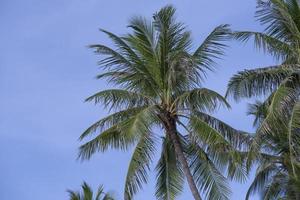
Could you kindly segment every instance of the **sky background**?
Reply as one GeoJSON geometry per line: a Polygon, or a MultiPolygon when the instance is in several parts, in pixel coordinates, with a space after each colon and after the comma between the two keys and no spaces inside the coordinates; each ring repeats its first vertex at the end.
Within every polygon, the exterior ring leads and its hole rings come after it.
{"type": "MultiPolygon", "coordinates": [[[[0,0],[0,89],[1,93],[0,104],[0,200],[61,200],[68,199],[67,189],[79,189],[83,180],[87,181],[94,188],[103,182],[107,190],[113,190],[120,200],[123,196],[123,188],[128,164],[130,157],[130,152],[110,151],[104,154],[97,154],[89,161],[82,163],[76,160],[79,144],[78,137],[89,125],[108,113],[100,106],[84,103],[84,99],[95,92],[108,88],[107,84],[94,78],[100,71],[96,65],[98,58],[85,46],[97,43],[110,44],[109,40],[97,29],[102,28],[118,34],[128,33],[127,22],[133,15],[142,15],[150,19],[153,13],[167,4],[173,4],[177,9],[178,20],[184,22],[192,32],[195,46],[200,44],[210,31],[219,24],[231,24],[234,30],[262,30],[261,26],[254,20],[255,0],[191,0],[182,1],[110,0],[50,0],[46,1],[36,0],[0,0]]],[[[204,86],[224,94],[228,80],[235,73],[240,70],[269,65],[275,63],[270,57],[255,50],[251,44],[245,45],[235,42],[229,42],[229,48],[224,59],[220,61],[216,73],[210,74],[204,86]]],[[[236,128],[252,132],[252,118],[245,115],[248,99],[238,104],[231,101],[232,107],[230,111],[222,109],[215,115],[236,128]]],[[[151,173],[149,183],[136,197],[137,200],[154,200],[155,173],[151,173]]],[[[243,200],[251,179],[244,184],[232,183],[232,200],[243,200]]],[[[186,187],[179,200],[192,199],[189,191],[186,187]]]]}

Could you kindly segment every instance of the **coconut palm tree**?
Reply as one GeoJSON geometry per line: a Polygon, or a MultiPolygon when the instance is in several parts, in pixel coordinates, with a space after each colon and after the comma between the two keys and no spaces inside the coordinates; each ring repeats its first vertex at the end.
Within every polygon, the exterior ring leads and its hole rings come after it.
{"type": "MultiPolygon", "coordinates": [[[[256,192],[260,192],[263,200],[291,199],[300,200],[300,129],[300,101],[298,101],[292,109],[283,113],[281,118],[274,118],[272,123],[269,123],[269,131],[262,134],[258,133],[255,137],[256,142],[261,140],[259,150],[251,153],[251,155],[255,153],[257,164],[256,175],[246,195],[246,199],[248,199],[250,195],[256,192]],[[275,122],[278,126],[273,126],[275,122]]],[[[264,102],[258,102],[250,106],[249,113],[250,114],[255,116],[255,125],[260,125],[269,115],[270,109],[272,102],[271,97],[264,102]]]]}
{"type": "Polygon", "coordinates": [[[300,153],[299,148],[299,113],[300,77],[300,45],[300,10],[299,1],[295,0],[275,0],[263,1],[259,0],[256,15],[259,21],[266,26],[264,33],[247,31],[236,32],[232,35],[237,39],[243,41],[248,41],[252,36],[257,47],[274,56],[281,64],[269,67],[247,70],[240,72],[232,77],[228,85],[227,95],[232,96],[237,100],[244,98],[249,98],[259,96],[264,96],[268,97],[266,102],[257,104],[252,106],[252,110],[256,117],[255,121],[258,127],[249,150],[247,164],[248,170],[254,161],[258,161],[259,165],[256,177],[248,192],[247,197],[252,193],[258,190],[263,190],[264,195],[264,199],[278,199],[282,198],[295,199],[299,199],[300,197],[295,191],[299,191],[299,158],[300,153]]]}
{"type": "Polygon", "coordinates": [[[90,186],[85,182],[84,182],[81,187],[82,187],[82,193],[70,190],[68,190],[69,196],[70,198],[68,199],[73,200],[114,200],[114,199],[111,194],[107,193],[104,192],[104,190],[103,186],[100,186],[97,191],[95,195],[94,194],[90,186]]]}
{"type": "Polygon", "coordinates": [[[86,99],[116,111],[92,125],[80,136],[81,141],[94,133],[98,134],[80,147],[79,158],[88,159],[98,151],[103,152],[110,148],[126,150],[134,146],[134,151],[128,169],[125,185],[124,200],[130,200],[147,181],[147,175],[156,152],[158,143],[162,140],[162,147],[161,156],[156,167],[157,174],[156,195],[157,199],[172,200],[178,196],[182,190],[185,177],[195,200],[201,200],[200,191],[209,199],[228,199],[230,192],[226,179],[222,172],[226,171],[233,178],[240,179],[244,177],[243,170],[240,166],[241,160],[238,151],[246,141],[247,135],[232,128],[214,117],[207,113],[215,110],[221,105],[229,107],[225,99],[219,94],[202,86],[207,71],[213,70],[216,59],[222,57],[225,46],[222,42],[229,37],[229,25],[222,25],[215,28],[208,36],[199,47],[192,51],[192,43],[190,33],[183,24],[176,21],[175,16],[175,9],[171,6],[166,6],[153,15],[153,21],[149,21],[142,17],[133,17],[129,23],[132,33],[120,37],[110,32],[102,30],[114,43],[115,49],[101,44],[89,46],[98,54],[104,56],[99,63],[104,72],[96,77],[105,79],[119,88],[101,91],[86,99]]]}

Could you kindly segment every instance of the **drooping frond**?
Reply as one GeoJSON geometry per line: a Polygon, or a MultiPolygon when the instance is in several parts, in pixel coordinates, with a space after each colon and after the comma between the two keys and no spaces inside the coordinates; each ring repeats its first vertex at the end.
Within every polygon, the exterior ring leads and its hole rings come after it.
{"type": "Polygon", "coordinates": [[[147,107],[133,107],[135,108],[131,108],[117,112],[114,113],[106,117],[101,119],[93,124],[82,133],[79,139],[82,140],[86,137],[91,135],[92,134],[97,132],[98,131],[103,131],[123,121],[127,120],[131,117],[135,115],[147,107]]]}
{"type": "Polygon", "coordinates": [[[133,195],[137,193],[139,189],[141,189],[143,184],[148,182],[147,181],[148,173],[155,151],[155,139],[151,133],[149,132],[145,132],[138,143],[135,149],[133,154],[129,165],[125,184],[125,188],[124,199],[127,200],[131,200],[133,195]]]}
{"type": "Polygon", "coordinates": [[[192,111],[192,115],[196,116],[203,121],[216,130],[228,141],[236,148],[240,148],[243,149],[248,147],[251,141],[251,138],[250,133],[246,133],[246,132],[235,129],[229,125],[222,121],[206,113],[197,111],[192,111]]]}
{"type": "Polygon", "coordinates": [[[113,89],[109,90],[105,90],[97,93],[87,98],[86,101],[94,101],[95,105],[100,103],[104,105],[106,107],[110,107],[110,109],[116,108],[114,109],[127,108],[131,108],[135,106],[144,106],[148,104],[151,99],[151,98],[144,95],[140,93],[131,92],[126,90],[118,89],[113,89]]]}
{"type": "MultiPolygon", "coordinates": [[[[274,176],[273,175],[272,181],[265,186],[263,190],[263,193],[262,198],[265,200],[274,200],[281,199],[282,197],[283,190],[284,190],[282,186],[282,177],[278,177],[278,175],[274,176]]],[[[279,172],[278,174],[280,174],[279,172]]]]}
{"type": "Polygon", "coordinates": [[[226,99],[216,92],[208,89],[206,88],[198,88],[200,89],[195,89],[188,91],[185,92],[179,96],[174,100],[174,104],[177,105],[177,106],[179,110],[184,109],[194,110],[205,111],[211,111],[215,110],[221,105],[226,106],[224,107],[230,108],[230,106],[227,102],[226,99]]]}
{"type": "Polygon", "coordinates": [[[101,152],[105,151],[109,148],[112,148],[124,150],[131,146],[144,134],[151,131],[151,126],[155,123],[157,123],[156,115],[155,111],[155,107],[151,106],[143,109],[135,115],[126,120],[123,121],[115,125],[101,133],[93,139],[88,142],[84,144],[80,147],[79,158],[85,159],[89,159],[96,151],[101,151],[101,152]]]}
{"type": "Polygon", "coordinates": [[[291,74],[297,66],[293,65],[281,65],[277,66],[274,66],[262,68],[259,68],[251,70],[245,70],[233,76],[229,81],[226,96],[232,96],[235,100],[239,100],[241,98],[249,98],[262,95],[267,95],[273,92],[279,86],[281,82],[291,74]]]}
{"type": "Polygon", "coordinates": [[[156,190],[155,194],[157,199],[160,200],[175,200],[178,195],[182,192],[184,180],[183,173],[181,166],[176,157],[175,151],[172,143],[171,142],[168,138],[163,138],[163,140],[162,151],[161,156],[156,167],[157,174],[156,179],[157,179],[156,186],[156,190]]]}
{"type": "Polygon", "coordinates": [[[98,151],[103,152],[110,148],[125,150],[127,149],[135,143],[137,139],[137,136],[135,135],[128,134],[124,133],[124,134],[119,130],[118,129],[117,125],[114,126],[104,131],[93,139],[80,146],[78,158],[81,158],[82,160],[89,159],[92,155],[98,151]]]}
{"type": "Polygon", "coordinates": [[[275,169],[276,171],[276,167],[274,163],[267,163],[267,164],[259,166],[259,167],[256,173],[255,178],[249,188],[246,194],[246,200],[248,200],[250,196],[251,195],[257,192],[262,192],[264,188],[270,180],[270,176],[272,176],[272,172],[273,174],[275,169]]]}
{"type": "Polygon", "coordinates": [[[206,144],[212,147],[217,147],[221,149],[231,150],[233,148],[229,141],[226,140],[220,132],[206,123],[205,121],[198,117],[194,115],[190,117],[189,126],[190,129],[192,134],[201,141],[205,144],[206,144]]]}
{"type": "Polygon", "coordinates": [[[276,134],[276,133],[281,134],[280,132],[283,128],[287,128],[287,122],[289,118],[290,114],[290,107],[294,105],[297,101],[299,97],[300,89],[296,86],[298,85],[297,80],[299,79],[299,75],[297,74],[292,74],[294,75],[289,77],[284,81],[283,81],[275,92],[274,92],[270,106],[269,106],[267,115],[265,119],[262,123],[258,130],[258,133],[264,135],[271,134],[269,135],[276,134]]]}
{"type": "Polygon", "coordinates": [[[248,146],[250,146],[252,140],[251,136],[246,133],[238,131],[208,115],[198,112],[191,116],[189,125],[193,136],[201,145],[207,152],[211,158],[217,165],[225,170],[225,167],[229,178],[240,181],[245,181],[247,174],[246,167],[245,169],[244,164],[247,154],[243,151],[248,150],[248,146]]]}
{"type": "Polygon", "coordinates": [[[289,153],[291,166],[293,175],[296,180],[298,180],[299,177],[298,172],[300,172],[300,167],[299,169],[300,163],[300,159],[299,161],[300,155],[300,135],[299,131],[300,127],[300,102],[298,101],[294,106],[291,112],[291,115],[290,120],[288,124],[288,139],[289,153]]]}
{"type": "Polygon", "coordinates": [[[202,148],[196,144],[191,144],[189,148],[190,148],[190,155],[191,163],[190,167],[194,178],[197,184],[200,189],[206,196],[208,200],[229,200],[230,192],[226,178],[222,174],[219,168],[215,166],[214,162],[210,158],[202,148]]]}
{"type": "Polygon", "coordinates": [[[244,42],[246,42],[251,38],[253,37],[256,48],[261,49],[265,52],[267,52],[274,56],[276,59],[280,60],[286,60],[290,57],[292,57],[295,53],[289,44],[285,43],[280,40],[270,36],[264,33],[248,31],[239,31],[233,33],[233,37],[237,40],[244,42]]]}

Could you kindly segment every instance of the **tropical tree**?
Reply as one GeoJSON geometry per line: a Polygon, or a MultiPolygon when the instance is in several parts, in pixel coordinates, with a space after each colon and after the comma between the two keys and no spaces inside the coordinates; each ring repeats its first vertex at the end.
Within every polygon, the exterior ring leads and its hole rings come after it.
{"type": "Polygon", "coordinates": [[[81,187],[82,187],[82,194],[81,192],[71,191],[73,190],[68,190],[69,195],[69,199],[72,200],[114,200],[114,199],[110,193],[105,193],[104,190],[103,186],[100,186],[97,191],[96,194],[94,194],[90,186],[85,182],[84,182],[81,187]]]}
{"type": "Polygon", "coordinates": [[[258,162],[257,173],[255,179],[248,192],[247,199],[251,193],[258,191],[263,191],[263,199],[300,199],[299,193],[300,189],[299,184],[299,161],[300,157],[299,144],[299,105],[300,83],[300,17],[300,10],[299,1],[295,0],[275,0],[263,1],[259,0],[256,15],[259,21],[266,27],[263,33],[247,31],[236,32],[232,35],[237,39],[243,41],[247,41],[253,37],[257,47],[274,56],[281,64],[269,67],[246,70],[240,72],[232,77],[228,85],[227,95],[232,96],[237,100],[259,96],[264,96],[268,98],[265,102],[252,105],[252,109],[251,113],[256,116],[255,121],[258,127],[248,153],[247,167],[250,168],[255,160],[258,162]]]}
{"type": "Polygon", "coordinates": [[[79,158],[88,160],[96,151],[104,152],[110,148],[126,150],[134,146],[134,151],[128,169],[125,185],[124,200],[132,199],[133,197],[147,180],[147,175],[156,152],[158,143],[162,140],[162,147],[161,156],[156,167],[157,174],[156,195],[157,199],[173,200],[182,190],[185,177],[195,200],[201,200],[200,191],[209,199],[228,199],[230,192],[226,179],[222,172],[227,171],[231,178],[243,179],[245,175],[241,166],[242,159],[238,151],[242,148],[248,137],[242,132],[236,130],[207,113],[215,110],[221,105],[228,107],[230,106],[221,95],[209,89],[201,87],[207,71],[214,69],[216,59],[222,57],[225,46],[222,42],[227,39],[230,33],[228,25],[220,25],[213,30],[198,48],[192,51],[192,42],[190,33],[183,24],[176,21],[175,16],[175,9],[171,6],[167,6],[154,14],[153,21],[149,21],[142,17],[133,17],[129,23],[132,33],[120,37],[110,32],[102,30],[114,43],[115,49],[101,44],[89,46],[98,54],[104,56],[99,63],[104,72],[96,77],[105,79],[119,88],[101,91],[89,97],[86,101],[92,101],[96,104],[101,104],[116,112],[93,124],[80,136],[81,140],[96,133],[97,135],[80,147],[79,158]]]}
{"type": "Polygon", "coordinates": [[[263,200],[291,199],[300,200],[300,128],[300,101],[296,102],[295,106],[281,114],[280,118],[276,117],[270,118],[271,112],[276,112],[279,110],[272,104],[273,95],[264,102],[258,102],[250,106],[249,113],[250,114],[255,116],[255,125],[260,126],[261,129],[268,129],[263,131],[259,131],[255,137],[255,141],[259,143],[259,148],[252,149],[251,156],[256,156],[255,160],[257,164],[256,175],[246,195],[247,200],[252,193],[259,192],[263,200]]]}

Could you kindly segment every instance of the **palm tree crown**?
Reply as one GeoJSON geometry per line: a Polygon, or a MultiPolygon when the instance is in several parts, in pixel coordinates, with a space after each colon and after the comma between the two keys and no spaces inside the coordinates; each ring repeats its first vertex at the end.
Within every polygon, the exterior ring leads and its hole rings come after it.
{"type": "Polygon", "coordinates": [[[69,195],[70,199],[71,200],[114,200],[114,199],[110,193],[105,193],[104,190],[103,186],[100,186],[95,194],[93,192],[90,186],[85,182],[82,185],[82,193],[73,191],[72,190],[68,190],[69,195]]]}
{"type": "Polygon", "coordinates": [[[81,135],[80,140],[97,132],[95,137],[81,146],[79,157],[83,159],[88,159],[97,151],[103,152],[110,148],[126,150],[135,145],[126,178],[124,199],[132,199],[133,197],[147,180],[147,174],[156,152],[159,139],[162,138],[162,149],[161,156],[156,167],[157,174],[156,195],[157,199],[173,200],[182,190],[185,175],[195,200],[201,200],[199,191],[203,192],[208,199],[228,199],[230,192],[226,179],[222,172],[226,170],[232,178],[243,179],[244,175],[243,170],[239,165],[242,159],[238,151],[247,140],[247,136],[208,114],[207,111],[214,111],[219,105],[230,106],[221,95],[209,89],[201,87],[207,71],[213,70],[216,58],[222,57],[225,46],[222,42],[228,38],[230,32],[227,25],[218,26],[212,31],[199,47],[192,51],[192,43],[190,34],[182,23],[178,23],[175,18],[175,9],[171,6],[166,6],[153,15],[153,21],[149,21],[141,17],[132,18],[129,25],[133,32],[122,37],[120,37],[110,32],[102,30],[115,44],[115,49],[99,44],[89,46],[98,54],[106,56],[98,63],[106,71],[96,77],[105,78],[120,89],[102,90],[86,100],[103,104],[111,110],[116,110],[116,112],[100,120],[91,126],[81,135]],[[157,135],[157,130],[164,130],[163,136],[157,135]],[[179,131],[179,125],[184,132],[179,131]]]}

